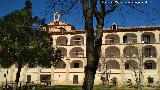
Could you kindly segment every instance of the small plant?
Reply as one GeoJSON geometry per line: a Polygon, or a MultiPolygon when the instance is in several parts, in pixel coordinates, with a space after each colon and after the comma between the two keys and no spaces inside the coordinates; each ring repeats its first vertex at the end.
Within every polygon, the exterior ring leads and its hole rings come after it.
{"type": "Polygon", "coordinates": [[[127,87],[132,87],[132,84],[131,79],[128,79],[125,84],[126,84],[127,87]]]}
{"type": "Polygon", "coordinates": [[[154,78],[152,77],[150,77],[150,74],[147,79],[148,79],[148,84],[150,85],[146,85],[150,87],[153,82],[154,82],[154,78]]]}
{"type": "Polygon", "coordinates": [[[114,87],[117,86],[117,78],[115,77],[114,76],[111,80],[111,82],[114,87]]]}

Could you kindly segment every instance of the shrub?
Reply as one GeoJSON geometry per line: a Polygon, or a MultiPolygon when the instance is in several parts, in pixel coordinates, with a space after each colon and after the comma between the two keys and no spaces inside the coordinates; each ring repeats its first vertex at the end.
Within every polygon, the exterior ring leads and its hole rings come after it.
{"type": "Polygon", "coordinates": [[[131,79],[128,79],[125,84],[126,84],[127,87],[132,87],[132,84],[131,79]]]}
{"type": "Polygon", "coordinates": [[[150,77],[150,74],[147,79],[148,79],[148,84],[150,84],[146,86],[151,87],[151,85],[154,81],[154,78],[152,77],[150,77]]]}
{"type": "Polygon", "coordinates": [[[114,76],[111,80],[111,82],[113,86],[117,86],[117,78],[115,77],[114,76]]]}

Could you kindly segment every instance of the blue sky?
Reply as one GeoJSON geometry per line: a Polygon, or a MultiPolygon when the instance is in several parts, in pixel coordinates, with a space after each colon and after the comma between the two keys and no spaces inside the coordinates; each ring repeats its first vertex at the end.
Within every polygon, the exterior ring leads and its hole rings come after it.
{"type": "MultiPolygon", "coordinates": [[[[114,12],[109,15],[105,18],[105,27],[111,27],[109,26],[113,23],[117,23],[120,26],[124,27],[135,26],[155,26],[160,25],[160,6],[157,4],[160,4],[160,0],[140,0],[146,2],[147,1],[148,3],[144,5],[145,4],[139,4],[138,10],[139,9],[144,11],[148,14],[143,14],[136,11],[137,10],[132,10],[132,9],[124,5],[121,5],[121,9],[116,9],[118,10],[114,12]]],[[[84,27],[83,18],[82,13],[80,9],[73,9],[70,13],[66,15],[62,15],[61,20],[64,22],[69,23],[73,25],[78,29],[83,29],[84,27]]],[[[44,17],[44,13],[47,8],[49,1],[50,0],[31,0],[33,5],[33,9],[32,11],[34,16],[38,16],[42,18],[45,18],[47,23],[48,22],[53,21],[53,14],[50,13],[50,14],[44,17]]],[[[23,8],[25,0],[0,0],[0,17],[1,17],[14,10],[17,10],[23,8]]],[[[53,12],[55,11],[51,11],[49,12],[53,12]]]]}

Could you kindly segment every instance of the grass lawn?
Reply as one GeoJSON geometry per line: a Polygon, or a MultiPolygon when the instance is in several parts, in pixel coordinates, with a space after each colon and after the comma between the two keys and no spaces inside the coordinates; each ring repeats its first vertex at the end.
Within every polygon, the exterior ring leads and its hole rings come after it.
{"type": "MultiPolygon", "coordinates": [[[[56,86],[52,87],[54,86],[50,87],[49,86],[47,87],[37,87],[36,90],[82,90],[82,86],[78,85],[74,86],[65,86],[57,85],[59,86],[56,86]]],[[[108,88],[100,86],[94,86],[94,90],[136,90],[133,88],[108,88]]],[[[160,89],[150,88],[146,88],[144,89],[142,90],[160,90],[160,89]]],[[[22,90],[26,90],[27,89],[20,89],[22,90]]],[[[3,90],[1,87],[0,90],[3,90]]],[[[32,90],[33,89],[29,89],[27,90],[32,90]]]]}
{"type": "MultiPolygon", "coordinates": [[[[82,86],[56,86],[52,87],[45,87],[38,89],[41,90],[82,90],[82,86]]],[[[107,87],[94,86],[94,90],[136,90],[133,88],[105,88],[107,87]]],[[[160,90],[160,89],[150,88],[146,88],[144,89],[142,90],[160,90]]]]}

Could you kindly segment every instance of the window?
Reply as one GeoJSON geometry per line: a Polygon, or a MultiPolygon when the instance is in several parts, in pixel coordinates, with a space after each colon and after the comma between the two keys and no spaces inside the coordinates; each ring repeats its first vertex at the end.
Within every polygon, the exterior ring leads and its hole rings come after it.
{"type": "Polygon", "coordinates": [[[113,44],[115,42],[114,38],[110,38],[110,44],[113,44]]]}
{"type": "Polygon", "coordinates": [[[123,43],[127,43],[127,36],[123,36],[123,43]]]}
{"type": "Polygon", "coordinates": [[[129,63],[125,63],[125,69],[128,70],[129,68],[129,63]]]}
{"type": "Polygon", "coordinates": [[[151,55],[151,48],[146,48],[145,51],[145,55],[146,57],[150,57],[151,55]]]}
{"type": "Polygon", "coordinates": [[[143,39],[144,43],[150,43],[150,35],[143,35],[143,39]]]}
{"type": "Polygon", "coordinates": [[[81,45],[81,43],[80,38],[75,38],[75,45],[81,45]]]}
{"type": "Polygon", "coordinates": [[[6,74],[4,74],[4,77],[6,77],[6,74]]]}
{"type": "Polygon", "coordinates": [[[74,63],[74,68],[79,68],[79,63],[74,63]]]}
{"type": "Polygon", "coordinates": [[[78,84],[78,75],[74,75],[73,78],[73,84],[78,84]]]}
{"type": "Polygon", "coordinates": [[[31,82],[31,75],[27,75],[27,82],[31,82]]]}
{"type": "Polygon", "coordinates": [[[47,85],[50,84],[51,84],[51,75],[40,75],[40,80],[42,83],[46,83],[47,85]]]}
{"type": "Polygon", "coordinates": [[[112,24],[111,29],[116,30],[117,30],[118,25],[114,24],[112,24]]]}
{"type": "Polygon", "coordinates": [[[78,57],[79,55],[79,51],[75,51],[75,56],[78,57]]]}
{"type": "Polygon", "coordinates": [[[145,64],[145,69],[153,69],[153,64],[150,62],[146,63],[145,64]]]}

